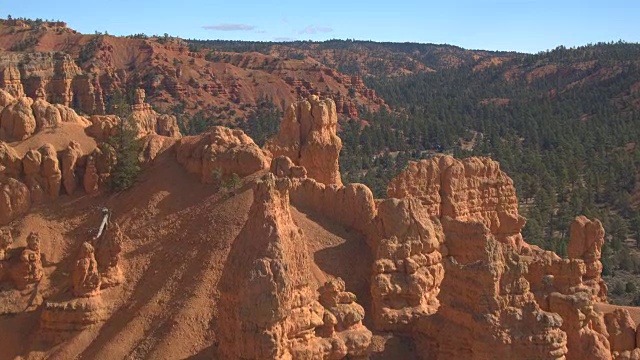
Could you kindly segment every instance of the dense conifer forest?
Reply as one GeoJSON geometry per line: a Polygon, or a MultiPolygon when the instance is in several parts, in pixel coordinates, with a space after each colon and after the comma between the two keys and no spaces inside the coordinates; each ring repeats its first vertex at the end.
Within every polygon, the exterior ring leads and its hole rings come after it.
{"type": "MultiPolygon", "coordinates": [[[[517,188],[521,211],[528,220],[524,232],[525,240],[565,256],[570,222],[579,213],[602,219],[609,237],[603,251],[604,275],[640,273],[640,256],[628,248],[640,246],[640,217],[633,202],[640,151],[637,142],[640,137],[640,45],[617,43],[588,46],[576,49],[559,48],[550,52],[518,58],[498,66],[476,71],[470,66],[394,78],[368,77],[365,82],[388,102],[395,111],[361,115],[370,124],[362,129],[355,120],[344,121],[341,136],[345,145],[341,158],[341,167],[347,181],[363,182],[371,187],[377,196],[383,196],[387,181],[403,168],[409,159],[429,156],[434,152],[449,152],[459,157],[474,156],[489,156],[499,161],[502,168],[512,177],[517,188]],[[556,69],[548,75],[530,76],[535,68],[556,69]]],[[[614,294],[622,293],[619,279],[610,279],[614,294]]],[[[628,296],[626,301],[639,301],[628,296]]]]}

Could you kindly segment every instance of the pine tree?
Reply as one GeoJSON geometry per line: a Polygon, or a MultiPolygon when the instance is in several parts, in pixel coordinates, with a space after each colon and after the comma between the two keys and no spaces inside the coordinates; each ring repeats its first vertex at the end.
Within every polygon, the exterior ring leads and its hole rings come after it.
{"type": "Polygon", "coordinates": [[[140,172],[140,165],[138,156],[140,149],[140,145],[137,139],[138,131],[131,115],[130,106],[121,92],[116,90],[110,102],[112,112],[119,117],[118,133],[107,141],[115,149],[116,155],[116,162],[111,173],[110,186],[113,191],[122,191],[127,189],[134,185],[140,172]]]}

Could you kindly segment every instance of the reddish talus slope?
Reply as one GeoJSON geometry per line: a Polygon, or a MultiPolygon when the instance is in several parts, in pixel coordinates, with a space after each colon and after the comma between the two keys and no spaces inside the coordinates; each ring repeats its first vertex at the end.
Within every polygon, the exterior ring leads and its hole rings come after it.
{"type": "MultiPolygon", "coordinates": [[[[0,142],[0,224],[0,358],[40,359],[236,359],[639,359],[635,309],[608,305],[600,258],[605,234],[600,220],[579,216],[571,224],[567,259],[528,244],[520,233],[527,220],[519,215],[513,181],[489,158],[458,159],[443,155],[413,163],[388,185],[388,198],[376,200],[364,184],[341,184],[338,159],[341,143],[336,133],[336,102],[313,94],[289,107],[280,131],[263,149],[241,131],[218,126],[199,136],[181,137],[173,118],[160,116],[145,103],[145,93],[137,91],[132,118],[143,146],[139,155],[145,169],[134,187],[114,195],[105,188],[115,169],[113,148],[96,145],[118,133],[118,119],[112,116],[79,117],[68,108],[1,90],[0,142]]],[[[19,86],[12,83],[3,86],[16,92],[19,86]]]]}

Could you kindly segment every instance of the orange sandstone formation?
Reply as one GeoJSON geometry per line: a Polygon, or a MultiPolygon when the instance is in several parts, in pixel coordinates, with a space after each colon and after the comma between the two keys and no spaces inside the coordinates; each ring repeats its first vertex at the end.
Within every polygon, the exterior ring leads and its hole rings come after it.
{"type": "Polygon", "coordinates": [[[499,241],[509,243],[519,248],[524,245],[520,232],[526,221],[517,211],[517,200],[512,180],[500,169],[498,163],[488,158],[470,158],[459,160],[449,156],[438,156],[431,159],[418,162],[410,162],[407,170],[391,181],[388,187],[388,197],[417,197],[428,207],[431,215],[441,217],[446,216],[460,220],[481,220],[499,241]]]}
{"type": "Polygon", "coordinates": [[[330,99],[321,99],[313,94],[308,99],[300,101],[288,107],[281,123],[279,133],[267,142],[265,148],[276,157],[283,155],[288,157],[297,165],[303,166],[308,171],[308,176],[324,184],[342,185],[339,169],[338,159],[342,144],[340,138],[336,135],[337,117],[335,103],[330,99]]]}
{"type": "Polygon", "coordinates": [[[177,161],[184,166],[189,173],[199,175],[202,182],[220,185],[222,180],[234,174],[244,177],[269,167],[269,160],[264,152],[242,131],[217,126],[212,128],[208,133],[196,136],[188,136],[181,139],[177,146],[177,161]]]}
{"type": "Polygon", "coordinates": [[[108,315],[108,308],[102,299],[103,288],[111,287],[121,284],[125,278],[119,264],[122,241],[122,234],[118,225],[114,224],[109,225],[109,213],[107,212],[97,230],[99,235],[81,244],[74,262],[70,278],[71,284],[71,294],[61,294],[45,302],[40,317],[40,330],[42,338],[57,341],[66,338],[68,334],[74,334],[106,319],[108,315]]]}
{"type": "Polygon", "coordinates": [[[0,185],[1,189],[0,196],[0,224],[6,224],[15,219],[25,214],[31,206],[31,195],[27,186],[23,183],[13,178],[7,177],[2,177],[0,174],[0,185]]]}
{"type": "Polygon", "coordinates": [[[376,258],[371,286],[373,320],[378,329],[406,332],[411,334],[422,354],[432,354],[433,358],[474,358],[577,359],[581,358],[610,359],[612,353],[603,319],[593,311],[592,287],[600,282],[598,265],[590,265],[595,270],[588,274],[586,263],[594,263],[598,260],[603,235],[596,226],[585,231],[591,222],[576,219],[580,227],[573,236],[580,245],[570,259],[561,259],[556,255],[525,243],[520,232],[526,220],[518,214],[514,184],[493,160],[482,158],[457,160],[447,156],[441,156],[411,164],[389,186],[389,195],[399,198],[374,202],[370,196],[345,196],[349,194],[368,194],[355,183],[344,187],[324,185],[311,177],[299,179],[289,175],[290,164],[283,158],[272,164],[271,171],[280,176],[292,178],[291,201],[298,206],[312,210],[366,235],[376,258]]]}
{"type": "Polygon", "coordinates": [[[377,224],[380,239],[375,242],[373,249],[375,256],[371,285],[374,321],[378,329],[408,331],[419,318],[437,312],[439,305],[438,295],[444,275],[441,252],[444,235],[438,219],[430,219],[426,208],[416,199],[409,198],[404,200],[392,199],[385,200],[378,205],[377,224]]]}
{"type": "Polygon", "coordinates": [[[570,239],[567,250],[569,258],[574,258],[583,260],[586,268],[586,271],[582,279],[585,284],[593,289],[595,301],[606,301],[607,287],[604,281],[601,277],[602,270],[601,255],[601,250],[604,243],[604,229],[600,221],[596,219],[592,221],[583,216],[578,216],[572,223],[570,227],[570,239]]]}
{"type": "Polygon", "coordinates": [[[22,250],[19,256],[18,262],[11,269],[11,276],[16,288],[20,290],[24,289],[29,285],[39,282],[43,276],[43,272],[40,249],[40,239],[37,233],[32,232],[27,239],[27,247],[22,250]]]}
{"type": "Polygon", "coordinates": [[[512,359],[563,359],[567,351],[567,336],[560,328],[563,322],[559,315],[541,310],[529,289],[529,284],[524,277],[527,268],[525,263],[511,246],[497,241],[484,223],[455,220],[447,217],[442,221],[448,253],[444,260],[444,276],[440,292],[440,307],[434,315],[420,318],[414,333],[420,353],[428,354],[437,348],[433,358],[512,359]]]}
{"type": "Polygon", "coordinates": [[[99,185],[100,177],[96,165],[96,160],[93,154],[92,154],[87,157],[85,172],[83,178],[83,183],[84,189],[87,194],[96,194],[99,190],[99,185]]]}
{"type": "Polygon", "coordinates": [[[131,116],[140,136],[156,134],[176,138],[180,138],[181,136],[177,122],[177,120],[175,116],[165,114],[161,115],[156,112],[151,106],[151,105],[144,102],[146,96],[144,89],[136,89],[133,106],[131,104],[131,116]]]}
{"type": "Polygon", "coordinates": [[[85,118],[78,116],[74,110],[63,105],[59,104],[51,104],[42,98],[35,100],[28,97],[21,97],[15,98],[0,88],[0,139],[8,141],[15,141],[24,140],[30,137],[34,134],[44,129],[56,127],[63,123],[71,123],[86,127],[89,123],[85,118]]]}
{"type": "Polygon", "coordinates": [[[270,166],[270,172],[271,172],[278,177],[301,178],[306,178],[307,174],[306,169],[301,166],[296,166],[289,157],[282,155],[284,156],[279,156],[273,159],[270,166]]]}
{"type": "Polygon", "coordinates": [[[75,191],[78,185],[78,179],[76,173],[76,166],[78,161],[83,154],[79,142],[71,141],[67,149],[63,152],[61,157],[62,169],[62,178],[65,190],[67,194],[72,195],[75,191]]]}
{"type": "MultiPolygon", "coordinates": [[[[341,144],[335,133],[336,119],[334,102],[312,96],[289,107],[280,133],[261,150],[244,132],[216,126],[206,134],[178,139],[172,119],[154,120],[143,90],[137,92],[132,110],[142,138],[144,163],[175,160],[204,183],[220,184],[235,174],[242,177],[269,169],[271,173],[254,185],[252,207],[249,194],[243,193],[248,213],[242,213],[230,246],[230,253],[203,267],[216,267],[203,301],[216,301],[214,330],[219,358],[310,359],[366,358],[381,340],[362,324],[370,323],[378,330],[404,335],[422,359],[585,359],[638,358],[637,331],[629,313],[619,309],[603,316],[595,310],[595,302],[607,300],[600,259],[605,234],[599,221],[578,217],[571,226],[568,260],[525,243],[520,232],[526,221],[519,215],[513,182],[499,167],[498,163],[486,158],[455,159],[447,155],[412,163],[388,185],[389,199],[375,200],[369,188],[361,184],[341,185],[337,162],[341,144]],[[317,273],[321,264],[311,252],[316,235],[299,215],[290,209],[290,202],[299,209],[329,220],[324,226],[342,225],[345,231],[355,231],[362,246],[369,245],[373,261],[354,257],[353,270],[366,268],[370,272],[358,280],[341,277],[369,288],[370,294],[356,294],[364,299],[365,309],[340,278],[317,273]],[[170,149],[176,150],[176,158],[157,156],[170,149]]],[[[116,153],[107,145],[88,150],[73,141],[58,153],[50,143],[19,152],[5,143],[0,143],[0,181],[3,197],[0,206],[0,222],[6,224],[24,215],[32,204],[59,197],[61,185],[69,195],[79,187],[89,194],[96,193],[112,172],[116,153]]],[[[123,269],[134,259],[122,255],[125,237],[119,226],[106,217],[102,234],[81,245],[77,258],[69,260],[71,289],[55,292],[50,287],[41,310],[40,330],[55,337],[82,330],[105,319],[109,307],[102,303],[116,298],[111,287],[124,283],[123,269]]],[[[37,235],[29,237],[27,249],[11,249],[12,237],[8,229],[0,230],[0,281],[12,281],[19,290],[30,291],[43,278],[49,282],[49,267],[43,269],[37,235]]],[[[30,107],[36,130],[57,126],[70,115],[47,103],[49,85],[41,84],[36,93],[38,99],[30,107]]],[[[129,226],[155,224],[173,193],[163,189],[161,194],[145,194],[149,212],[134,210],[129,226]]],[[[95,115],[87,133],[103,139],[113,135],[120,119],[95,115]]],[[[176,236],[172,224],[189,224],[192,207],[177,217],[169,216],[171,227],[140,231],[141,236],[176,236]]],[[[21,101],[0,90],[1,122],[8,108],[12,120],[21,101]]],[[[0,123],[7,139],[17,139],[29,120],[0,123]]],[[[171,249],[160,246],[158,262],[172,265],[171,249]]],[[[219,205],[217,201],[205,200],[202,205],[208,211],[219,205]]],[[[131,204],[117,198],[109,199],[122,208],[131,204]]],[[[78,201],[95,201],[100,196],[84,197],[78,201]]],[[[231,204],[237,199],[233,194],[223,200],[231,204]]],[[[111,332],[108,322],[99,334],[111,332]]],[[[122,314],[134,317],[125,305],[122,314]]],[[[76,96],[64,90],[63,97],[76,96]]],[[[30,309],[43,301],[36,299],[30,309]]],[[[141,261],[135,269],[145,268],[141,261]]]]}
{"type": "Polygon", "coordinates": [[[23,140],[31,136],[36,131],[36,120],[33,114],[31,106],[33,102],[32,98],[22,97],[14,102],[6,106],[0,115],[0,138],[12,141],[19,140],[23,140]]]}
{"type": "Polygon", "coordinates": [[[636,325],[634,321],[627,310],[623,309],[617,309],[612,312],[604,315],[604,321],[608,335],[608,338],[612,352],[617,352],[632,351],[636,346],[636,325]]]}
{"type": "Polygon", "coordinates": [[[271,174],[254,186],[254,201],[249,213],[249,219],[235,241],[220,283],[221,298],[219,304],[217,327],[220,334],[219,352],[223,358],[314,359],[336,359],[366,356],[372,335],[361,323],[365,311],[354,302],[354,296],[344,292],[344,284],[339,280],[326,285],[321,290],[320,303],[311,279],[311,263],[302,230],[295,225],[290,214],[288,193],[292,183],[288,178],[276,179],[271,174]]]}
{"type": "Polygon", "coordinates": [[[344,280],[337,278],[327,282],[318,289],[319,295],[319,302],[324,308],[323,323],[320,327],[316,328],[316,335],[324,339],[329,339],[332,347],[332,354],[328,357],[332,359],[344,357],[355,358],[361,357],[366,358],[369,352],[369,346],[371,342],[372,334],[362,323],[365,315],[365,311],[363,307],[357,303],[355,294],[346,291],[344,280]]]}
{"type": "Polygon", "coordinates": [[[124,240],[124,236],[118,224],[115,223],[108,225],[110,227],[103,236],[95,240],[96,246],[96,258],[101,279],[101,288],[112,287],[121,284],[124,280],[124,275],[120,265],[120,254],[122,250],[122,245],[124,240]]]}
{"type": "Polygon", "coordinates": [[[100,293],[100,289],[101,281],[97,263],[95,259],[95,250],[91,244],[85,241],[80,248],[72,275],[73,294],[78,297],[89,297],[97,295],[100,293]]]}
{"type": "Polygon", "coordinates": [[[567,354],[567,360],[592,359],[596,359],[600,360],[611,359],[610,345],[603,330],[598,327],[600,320],[598,315],[594,310],[590,295],[585,292],[578,292],[571,295],[566,295],[558,293],[552,293],[548,300],[549,310],[558,314],[562,317],[562,330],[567,334],[567,346],[569,350],[567,354]]]}

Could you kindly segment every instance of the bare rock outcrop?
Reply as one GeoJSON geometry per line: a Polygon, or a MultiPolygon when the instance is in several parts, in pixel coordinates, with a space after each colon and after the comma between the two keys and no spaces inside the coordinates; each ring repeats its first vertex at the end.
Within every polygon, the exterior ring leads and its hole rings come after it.
{"type": "Polygon", "coordinates": [[[15,97],[20,97],[24,96],[24,90],[23,86],[21,82],[20,71],[17,65],[18,64],[10,63],[1,68],[0,69],[0,89],[15,97]]]}
{"type": "Polygon", "coordinates": [[[60,121],[63,123],[70,123],[77,124],[81,125],[85,127],[89,126],[91,123],[84,117],[78,115],[75,110],[69,107],[59,104],[53,104],[57,109],[60,116],[60,121]]]}
{"type": "Polygon", "coordinates": [[[0,138],[9,141],[18,141],[26,139],[38,132],[45,129],[58,127],[61,123],[72,123],[85,127],[90,124],[86,119],[80,116],[72,109],[60,104],[51,104],[41,97],[34,100],[28,97],[22,97],[15,99],[8,96],[0,89],[0,124],[0,138]]]}
{"type": "Polygon", "coordinates": [[[173,146],[177,143],[178,139],[171,137],[164,136],[158,135],[149,135],[141,139],[141,149],[139,159],[142,164],[147,164],[151,163],[160,155],[170,149],[173,149],[173,146]]]}
{"type": "Polygon", "coordinates": [[[44,304],[40,317],[40,334],[43,338],[58,341],[106,319],[109,313],[109,307],[102,301],[102,289],[118,285],[122,283],[124,279],[122,271],[119,266],[122,234],[117,225],[110,222],[110,212],[104,208],[98,228],[93,231],[93,236],[89,241],[83,242],[74,261],[70,278],[71,286],[71,291],[59,294],[53,299],[47,300],[44,304]]]}
{"type": "Polygon", "coordinates": [[[10,246],[13,244],[13,237],[9,228],[4,227],[0,229],[0,283],[6,280],[9,274],[9,261],[11,258],[10,246]]]}
{"type": "Polygon", "coordinates": [[[543,311],[537,304],[525,278],[526,264],[510,245],[496,241],[487,226],[482,222],[469,222],[446,217],[442,220],[448,254],[443,261],[445,274],[440,291],[440,307],[434,315],[421,318],[413,333],[420,352],[426,354],[437,349],[437,358],[506,359],[563,359],[567,351],[567,335],[560,329],[564,320],[556,314],[543,311]]]}
{"type": "Polygon", "coordinates": [[[31,105],[32,109],[36,122],[36,126],[35,131],[39,131],[46,128],[53,128],[57,126],[62,123],[62,118],[59,110],[56,106],[49,103],[42,99],[38,99],[31,105]]]}
{"type": "MultiPolygon", "coordinates": [[[[76,104],[86,113],[96,113],[95,102],[96,92],[91,85],[91,80],[76,64],[71,55],[61,52],[11,52],[0,54],[0,89],[4,89],[17,98],[27,96],[36,99],[41,99],[67,107],[76,104]],[[91,102],[86,101],[86,98],[92,98],[91,102]]],[[[99,101],[103,101],[101,94],[99,101]]]]}
{"type": "Polygon", "coordinates": [[[0,174],[15,178],[19,178],[22,174],[22,160],[15,151],[13,147],[9,146],[7,143],[0,141],[0,174]]]}
{"type": "Polygon", "coordinates": [[[2,89],[0,89],[0,114],[4,108],[15,101],[15,97],[6,91],[2,89]]]}
{"type": "Polygon", "coordinates": [[[600,360],[611,359],[611,352],[609,342],[604,334],[595,330],[596,324],[600,322],[600,318],[593,308],[593,303],[589,292],[578,292],[570,295],[567,295],[553,292],[549,298],[549,310],[558,314],[562,317],[562,325],[561,329],[567,334],[567,346],[569,350],[567,354],[567,360],[591,359],[600,360]]]}
{"type": "Polygon", "coordinates": [[[600,260],[601,256],[602,248],[604,244],[604,228],[599,220],[590,220],[583,216],[579,216],[571,223],[570,230],[570,239],[567,250],[569,258],[583,259],[586,269],[585,273],[582,279],[584,284],[593,290],[594,301],[606,301],[607,291],[607,287],[604,281],[601,277],[603,267],[600,260]]]}
{"type": "Polygon", "coordinates": [[[124,280],[124,275],[120,265],[120,255],[122,251],[122,247],[124,236],[118,224],[116,223],[109,225],[109,228],[103,236],[95,241],[96,245],[96,259],[101,279],[101,288],[112,287],[121,284],[124,280]]]}
{"type": "Polygon", "coordinates": [[[26,97],[21,97],[14,102],[6,106],[0,115],[0,138],[11,141],[23,140],[31,136],[36,130],[36,120],[32,111],[31,107],[33,103],[33,99],[26,97]]]}
{"type": "Polygon", "coordinates": [[[155,123],[155,133],[159,135],[168,137],[178,139],[182,137],[179,127],[177,119],[175,116],[166,114],[158,114],[155,123]]]}
{"type": "Polygon", "coordinates": [[[333,185],[326,185],[311,178],[305,178],[303,179],[292,179],[291,200],[296,206],[311,209],[341,224],[355,229],[363,234],[375,233],[375,224],[373,223],[376,215],[376,206],[373,195],[370,189],[364,185],[355,183],[340,187],[333,185]]]}
{"type": "Polygon", "coordinates": [[[610,313],[604,314],[604,321],[608,335],[608,339],[610,344],[610,350],[613,352],[617,352],[621,353],[625,351],[631,351],[636,348],[636,324],[626,309],[617,309],[610,313]]]}
{"type": "Polygon", "coordinates": [[[23,158],[23,167],[26,185],[29,187],[31,198],[33,203],[41,203],[44,198],[44,191],[41,185],[42,181],[40,174],[40,170],[42,161],[42,157],[39,151],[32,149],[27,152],[23,158]]]}
{"type": "MultiPolygon", "coordinates": [[[[9,228],[4,227],[0,229],[0,261],[4,261],[9,259],[10,255],[8,249],[12,245],[13,241],[13,237],[9,228]]],[[[2,279],[2,275],[0,275],[0,282],[2,279]]]]}
{"type": "Polygon", "coordinates": [[[429,215],[440,217],[441,213],[442,200],[440,192],[441,184],[441,168],[446,169],[451,161],[446,157],[437,157],[429,159],[421,160],[417,162],[411,161],[408,163],[407,168],[388,184],[387,189],[387,195],[391,198],[399,198],[414,197],[419,199],[426,208],[429,215]]]}
{"type": "Polygon", "coordinates": [[[323,325],[316,329],[316,334],[322,338],[331,339],[332,345],[332,353],[329,358],[338,358],[348,356],[351,358],[366,357],[369,352],[369,348],[372,338],[372,333],[362,324],[365,314],[364,308],[356,302],[356,297],[353,293],[346,291],[345,283],[340,277],[326,282],[323,286],[318,289],[319,295],[319,302],[325,309],[323,317],[323,325]]]}
{"type": "Polygon", "coordinates": [[[245,226],[234,242],[220,284],[219,317],[217,321],[220,338],[219,355],[226,358],[296,359],[300,358],[321,359],[341,359],[348,355],[366,356],[371,333],[361,325],[362,309],[353,303],[353,296],[345,292],[339,281],[321,290],[326,307],[319,302],[316,293],[312,288],[311,269],[311,259],[305,244],[304,235],[291,218],[288,193],[292,181],[288,179],[275,179],[271,174],[254,186],[254,201],[245,226]],[[323,330],[327,337],[322,337],[323,330]]]}
{"type": "Polygon", "coordinates": [[[43,338],[58,341],[57,339],[65,339],[68,334],[72,334],[105,320],[107,313],[106,306],[103,302],[100,296],[85,298],[74,298],[67,301],[57,302],[46,301],[43,305],[40,317],[40,330],[43,338]]]}
{"type": "Polygon", "coordinates": [[[45,198],[54,199],[59,196],[62,176],[56,151],[52,144],[45,144],[38,149],[28,150],[22,160],[25,182],[29,189],[31,197],[33,203],[41,203],[45,198]]]}
{"type": "Polygon", "coordinates": [[[337,115],[334,101],[330,99],[321,99],[315,95],[311,95],[308,99],[292,104],[287,109],[278,134],[267,142],[265,149],[271,152],[273,157],[288,156],[296,165],[303,166],[307,170],[308,176],[326,185],[342,185],[339,167],[338,159],[342,144],[340,138],[336,135],[337,115]]]}
{"type": "Polygon", "coordinates": [[[418,162],[410,162],[408,168],[389,183],[388,192],[389,197],[417,197],[428,207],[430,215],[441,217],[447,216],[457,220],[480,221],[485,224],[499,241],[512,244],[519,249],[525,245],[520,232],[526,222],[524,218],[518,214],[518,205],[513,181],[501,170],[498,163],[488,158],[470,158],[459,160],[449,156],[437,156],[431,159],[418,162]]]}
{"type": "Polygon", "coordinates": [[[16,288],[20,290],[25,289],[28,285],[36,283],[40,281],[44,274],[41,258],[40,245],[40,238],[38,234],[32,231],[27,238],[27,247],[22,250],[17,260],[10,270],[10,276],[16,288]]]}
{"type": "Polygon", "coordinates": [[[117,116],[113,115],[92,115],[89,119],[90,124],[85,130],[88,135],[96,139],[96,141],[105,141],[109,138],[116,135],[118,131],[118,127],[120,120],[117,116]]]}
{"type": "Polygon", "coordinates": [[[165,114],[158,114],[151,106],[151,105],[144,102],[146,96],[144,89],[136,89],[134,99],[134,103],[131,107],[131,117],[135,125],[136,125],[139,136],[158,135],[176,138],[181,138],[181,134],[178,126],[176,116],[165,114]]]}
{"type": "Polygon", "coordinates": [[[203,183],[220,184],[222,180],[234,174],[243,177],[268,168],[270,160],[262,150],[244,132],[223,127],[213,127],[209,132],[202,135],[183,137],[177,146],[177,161],[184,166],[188,172],[198,175],[203,183]]]}
{"type": "Polygon", "coordinates": [[[386,199],[378,205],[377,225],[380,239],[374,244],[375,259],[371,284],[374,321],[378,329],[386,330],[409,331],[419,318],[435,313],[439,306],[438,296],[444,275],[441,252],[444,234],[437,218],[430,219],[426,207],[416,199],[386,199]]]}
{"type": "Polygon", "coordinates": [[[291,159],[286,156],[282,155],[277,157],[272,160],[270,167],[270,172],[278,177],[299,178],[306,178],[307,172],[305,168],[301,166],[296,166],[291,159]]]}
{"type": "Polygon", "coordinates": [[[87,158],[85,170],[83,177],[83,183],[84,191],[88,194],[94,194],[99,191],[100,177],[96,165],[96,160],[93,154],[90,154],[87,158]]]}
{"type": "Polygon", "coordinates": [[[62,170],[62,178],[65,190],[67,194],[72,195],[77,188],[79,181],[76,172],[76,168],[78,161],[82,156],[82,150],[80,144],[75,141],[70,141],[68,148],[63,151],[61,156],[62,170]]]}
{"type": "Polygon", "coordinates": [[[31,205],[31,195],[29,189],[26,184],[13,178],[0,176],[0,224],[7,224],[16,218],[25,214],[29,209],[31,205]]]}
{"type": "Polygon", "coordinates": [[[73,294],[78,297],[90,297],[100,294],[101,277],[98,269],[98,265],[95,256],[95,248],[88,242],[84,242],[80,247],[72,274],[72,286],[73,294]]]}
{"type": "Polygon", "coordinates": [[[60,192],[62,177],[62,172],[60,169],[59,161],[54,147],[49,144],[44,144],[39,150],[41,154],[41,169],[40,173],[44,182],[44,189],[51,199],[55,199],[59,196],[60,192]]]}

